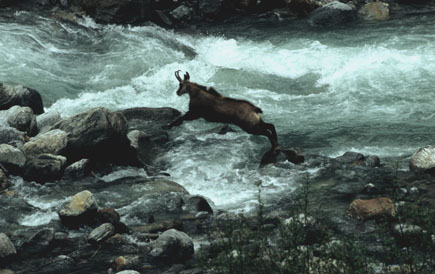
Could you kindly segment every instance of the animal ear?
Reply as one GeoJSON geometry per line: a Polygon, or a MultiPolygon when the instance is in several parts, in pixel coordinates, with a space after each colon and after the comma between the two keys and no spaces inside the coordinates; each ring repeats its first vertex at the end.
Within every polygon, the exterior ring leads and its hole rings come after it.
{"type": "Polygon", "coordinates": [[[186,72],[184,76],[184,79],[185,81],[190,79],[190,76],[188,72],[186,72]]]}
{"type": "Polygon", "coordinates": [[[175,72],[175,76],[179,82],[182,82],[182,80],[180,76],[179,75],[180,70],[178,70],[175,72]]]}

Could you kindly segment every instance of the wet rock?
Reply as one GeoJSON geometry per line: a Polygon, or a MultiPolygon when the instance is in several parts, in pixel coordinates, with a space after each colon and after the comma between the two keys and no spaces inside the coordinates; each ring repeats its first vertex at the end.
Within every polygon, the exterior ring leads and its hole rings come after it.
{"type": "Polygon", "coordinates": [[[186,207],[194,212],[207,212],[211,214],[213,214],[213,210],[209,204],[206,199],[200,196],[194,196],[190,198],[189,198],[186,203],[186,207]]]}
{"type": "Polygon", "coordinates": [[[118,273],[138,273],[138,272],[131,270],[126,270],[126,269],[135,267],[135,266],[139,265],[141,259],[140,256],[136,255],[124,255],[126,256],[121,256],[117,257],[114,261],[113,266],[117,272],[118,273]]]}
{"type": "Polygon", "coordinates": [[[334,1],[327,4],[313,11],[310,15],[310,21],[317,25],[334,25],[346,23],[352,21],[355,17],[355,10],[350,6],[346,4],[342,3],[338,1],[334,1]]]}
{"type": "Polygon", "coordinates": [[[95,108],[88,111],[58,122],[52,127],[55,129],[60,129],[64,131],[68,134],[68,140],[67,145],[62,154],[68,158],[69,162],[73,162],[85,158],[94,159],[98,159],[102,161],[118,161],[122,162],[129,147],[127,136],[127,122],[123,115],[111,112],[104,108],[95,108]]]}
{"type": "Polygon", "coordinates": [[[10,185],[10,181],[9,183],[8,177],[5,172],[1,167],[0,170],[0,192],[9,187],[10,185]]]}
{"type": "Polygon", "coordinates": [[[75,228],[80,226],[84,224],[89,224],[94,222],[96,214],[98,209],[98,205],[96,199],[90,191],[85,190],[74,195],[69,203],[65,204],[62,208],[58,213],[60,219],[63,224],[69,227],[75,228]]]}
{"type": "Polygon", "coordinates": [[[336,158],[334,159],[339,163],[345,165],[352,165],[363,162],[365,158],[363,154],[355,152],[345,152],[343,155],[336,158]]]}
{"type": "Polygon", "coordinates": [[[386,20],[389,16],[389,5],[386,3],[378,1],[374,2],[373,2],[365,4],[364,7],[361,8],[358,13],[365,19],[368,20],[386,20]]]}
{"type": "Polygon", "coordinates": [[[193,12],[190,8],[185,5],[180,5],[180,6],[170,12],[171,17],[175,20],[178,21],[183,21],[190,20],[192,16],[192,12],[193,12]]]}
{"type": "Polygon", "coordinates": [[[162,233],[157,240],[152,243],[152,250],[150,253],[151,256],[161,261],[169,263],[180,263],[185,261],[189,259],[193,256],[194,250],[193,245],[193,241],[188,235],[184,233],[174,229],[170,229],[162,233]]]}
{"type": "Polygon", "coordinates": [[[120,274],[140,274],[140,272],[133,270],[124,270],[116,273],[120,274]]]}
{"type": "Polygon", "coordinates": [[[25,257],[28,256],[43,256],[51,247],[51,245],[54,239],[55,232],[53,228],[48,228],[41,230],[36,233],[33,235],[25,242],[24,243],[21,248],[21,255],[25,257]]]}
{"type": "Polygon", "coordinates": [[[377,156],[369,156],[367,157],[366,157],[364,161],[367,166],[372,167],[380,167],[381,165],[380,158],[377,156]]]}
{"type": "Polygon", "coordinates": [[[198,2],[198,6],[199,12],[207,17],[211,17],[214,18],[218,16],[221,13],[222,7],[224,0],[199,0],[198,2]]]}
{"type": "Polygon", "coordinates": [[[120,216],[116,210],[112,208],[103,208],[105,209],[100,209],[97,211],[96,218],[96,223],[99,224],[109,223],[113,225],[115,234],[116,233],[128,233],[129,229],[125,224],[120,221],[120,216]]]}
{"type": "Polygon", "coordinates": [[[412,155],[410,160],[409,165],[410,170],[416,173],[422,173],[435,174],[435,147],[431,146],[426,146],[421,148],[416,152],[412,155]]]}
{"type": "Polygon", "coordinates": [[[90,233],[87,238],[88,242],[92,244],[96,244],[101,242],[113,235],[115,234],[115,230],[114,226],[110,223],[106,223],[99,226],[90,232],[90,233]]]}
{"type": "Polygon", "coordinates": [[[51,111],[47,112],[37,116],[36,118],[38,130],[38,132],[42,133],[44,132],[56,123],[60,121],[61,120],[61,116],[59,112],[55,111],[51,111]]]}
{"type": "Polygon", "coordinates": [[[34,114],[33,115],[33,111],[30,107],[12,106],[7,112],[7,121],[8,125],[19,130],[19,131],[26,132],[28,136],[35,136],[38,131],[37,127],[36,118],[34,114]]]}
{"type": "Polygon", "coordinates": [[[151,18],[151,0],[97,0],[99,1],[91,0],[82,0],[80,3],[82,9],[89,15],[94,18],[97,22],[106,23],[124,24],[137,23],[147,21],[151,18]]]}
{"type": "Polygon", "coordinates": [[[178,110],[171,108],[144,108],[132,108],[119,111],[128,121],[128,126],[130,131],[135,130],[140,130],[146,132],[150,136],[158,136],[165,133],[164,132],[161,127],[171,122],[181,114],[178,110]]]}
{"type": "Polygon", "coordinates": [[[316,1],[310,0],[293,0],[289,1],[288,6],[289,11],[297,15],[297,16],[304,17],[308,15],[314,10],[320,7],[320,6],[316,1]]]}
{"type": "Polygon", "coordinates": [[[75,261],[70,257],[65,255],[60,255],[56,257],[48,259],[44,264],[38,273],[72,273],[72,271],[76,265],[75,261]]]}
{"type": "Polygon", "coordinates": [[[64,130],[55,129],[45,133],[37,135],[29,140],[29,142],[25,143],[21,149],[23,151],[27,158],[32,158],[45,153],[50,154],[57,155],[61,154],[64,149],[66,148],[68,139],[67,138],[67,134],[64,130]]]}
{"type": "Polygon", "coordinates": [[[171,229],[183,230],[183,223],[179,221],[164,221],[162,222],[155,222],[148,224],[138,226],[133,228],[135,232],[143,234],[144,233],[148,233],[152,234],[165,231],[171,229]]]}
{"type": "Polygon", "coordinates": [[[283,162],[287,161],[292,163],[295,164],[300,164],[304,162],[304,156],[302,155],[296,150],[292,148],[286,148],[288,149],[271,150],[265,153],[262,158],[260,163],[260,167],[262,167],[268,164],[274,164],[283,162]]]}
{"type": "Polygon", "coordinates": [[[7,169],[11,172],[15,173],[20,171],[24,166],[26,162],[26,159],[24,155],[21,150],[10,145],[6,144],[0,144],[0,164],[1,164],[7,169]]]}
{"type": "Polygon", "coordinates": [[[14,244],[12,243],[7,235],[3,233],[0,233],[0,262],[13,256],[17,254],[14,244]]]}
{"type": "Polygon", "coordinates": [[[0,143],[3,144],[8,144],[13,146],[19,148],[25,143],[25,133],[17,130],[17,129],[7,126],[0,126],[0,143]]]}
{"type": "Polygon", "coordinates": [[[365,221],[372,219],[378,219],[383,217],[386,218],[390,218],[395,216],[395,207],[393,203],[390,198],[383,197],[367,200],[358,199],[353,201],[350,205],[348,209],[348,213],[351,217],[365,221]]]}
{"type": "Polygon", "coordinates": [[[36,90],[29,88],[21,86],[10,86],[0,83],[0,110],[5,110],[10,108],[15,105],[20,106],[26,106],[32,109],[34,114],[42,114],[44,111],[43,106],[42,99],[40,95],[36,90]]]}
{"type": "Polygon", "coordinates": [[[35,181],[42,184],[51,181],[57,180],[62,178],[64,169],[66,165],[67,160],[64,156],[49,154],[39,154],[39,155],[29,159],[27,161],[24,168],[23,179],[30,181],[35,181]]]}
{"type": "Polygon", "coordinates": [[[82,159],[78,161],[73,163],[65,168],[63,177],[65,178],[72,179],[78,179],[83,178],[89,174],[91,170],[90,161],[89,159],[82,159]]]}

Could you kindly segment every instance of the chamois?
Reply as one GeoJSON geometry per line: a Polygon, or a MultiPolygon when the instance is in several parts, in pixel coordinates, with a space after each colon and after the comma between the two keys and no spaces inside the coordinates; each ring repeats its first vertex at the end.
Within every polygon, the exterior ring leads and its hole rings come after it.
{"type": "Polygon", "coordinates": [[[175,76],[179,83],[179,87],[176,93],[180,96],[187,93],[190,96],[189,109],[186,113],[164,127],[165,129],[169,129],[175,126],[179,126],[184,121],[189,121],[203,118],[208,121],[213,122],[230,123],[238,126],[249,134],[260,135],[268,137],[274,151],[278,149],[278,143],[277,134],[274,125],[270,123],[265,123],[261,118],[262,110],[251,103],[247,101],[225,97],[220,94],[213,88],[207,88],[190,81],[190,74],[186,72],[183,79],[179,76],[179,71],[175,71],[175,76]]]}

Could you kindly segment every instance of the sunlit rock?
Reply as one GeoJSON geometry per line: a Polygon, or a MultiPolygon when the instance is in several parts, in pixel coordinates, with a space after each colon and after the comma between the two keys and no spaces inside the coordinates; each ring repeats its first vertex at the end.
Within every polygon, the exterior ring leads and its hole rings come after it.
{"type": "Polygon", "coordinates": [[[29,88],[21,86],[10,86],[0,83],[0,110],[5,110],[10,108],[15,105],[20,106],[27,106],[31,108],[35,114],[40,114],[44,112],[43,106],[42,99],[40,95],[36,90],[29,88]]]}
{"type": "Polygon", "coordinates": [[[87,190],[85,190],[74,195],[69,203],[65,204],[62,208],[58,213],[61,220],[64,225],[72,227],[77,227],[81,225],[86,224],[93,223],[98,209],[97,201],[91,192],[87,190]]]}
{"type": "Polygon", "coordinates": [[[409,165],[410,170],[416,173],[424,173],[435,174],[435,147],[431,146],[426,146],[421,148],[416,152],[412,155],[410,160],[409,165]]]}
{"type": "Polygon", "coordinates": [[[4,165],[9,171],[13,172],[17,172],[23,168],[25,164],[26,160],[25,156],[21,150],[10,145],[6,144],[0,144],[0,164],[4,165]]]}
{"type": "Polygon", "coordinates": [[[50,111],[45,113],[44,113],[36,117],[37,125],[39,133],[44,133],[42,132],[48,131],[49,128],[61,120],[61,116],[59,112],[55,111],[50,111]]]}
{"type": "Polygon", "coordinates": [[[338,1],[334,1],[319,8],[314,10],[310,15],[310,19],[314,24],[319,25],[334,25],[346,23],[352,21],[355,17],[356,12],[352,7],[346,4],[342,3],[338,1]]]}
{"type": "Polygon", "coordinates": [[[348,213],[351,217],[365,221],[372,219],[378,219],[383,217],[388,218],[395,216],[395,207],[391,199],[386,197],[377,198],[368,200],[357,199],[353,201],[350,205],[348,209],[348,213]]]}
{"type": "Polygon", "coordinates": [[[60,155],[56,155],[44,153],[28,159],[25,165],[24,170],[23,179],[30,181],[35,181],[42,184],[51,181],[58,180],[63,176],[63,172],[67,161],[66,157],[60,155]]]}
{"type": "Polygon", "coordinates": [[[0,233],[0,262],[3,260],[8,258],[9,257],[17,254],[14,244],[12,243],[6,234],[2,233],[0,233]]]}
{"type": "Polygon", "coordinates": [[[31,138],[29,142],[25,143],[21,149],[23,151],[27,158],[31,158],[36,156],[40,154],[47,153],[55,155],[61,154],[62,151],[66,148],[67,142],[67,132],[57,129],[55,129],[31,138]]]}
{"type": "Polygon", "coordinates": [[[386,3],[378,1],[374,2],[368,3],[357,12],[365,19],[368,20],[386,20],[389,16],[389,5],[386,3]]]}
{"type": "Polygon", "coordinates": [[[179,231],[175,229],[171,229],[162,233],[152,244],[152,250],[150,253],[150,255],[164,262],[173,263],[180,263],[185,261],[189,259],[193,256],[194,251],[193,244],[193,240],[186,233],[179,231]]]}
{"type": "Polygon", "coordinates": [[[110,223],[105,223],[91,231],[87,238],[88,242],[92,244],[96,244],[103,241],[114,234],[115,230],[114,226],[110,223]]]}

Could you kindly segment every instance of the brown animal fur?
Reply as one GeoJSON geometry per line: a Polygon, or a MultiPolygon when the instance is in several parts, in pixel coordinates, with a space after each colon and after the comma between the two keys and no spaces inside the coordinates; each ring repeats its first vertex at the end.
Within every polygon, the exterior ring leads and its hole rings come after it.
{"type": "Polygon", "coordinates": [[[208,88],[189,81],[190,77],[187,72],[182,80],[178,70],[175,75],[180,84],[176,94],[180,96],[186,93],[190,95],[189,111],[165,127],[168,129],[179,125],[186,120],[194,120],[199,118],[203,118],[208,121],[213,122],[218,122],[235,124],[248,133],[256,135],[262,135],[268,137],[273,149],[277,149],[278,145],[277,135],[274,125],[269,123],[265,123],[261,118],[262,110],[251,103],[247,101],[224,97],[213,88],[208,88]]]}

